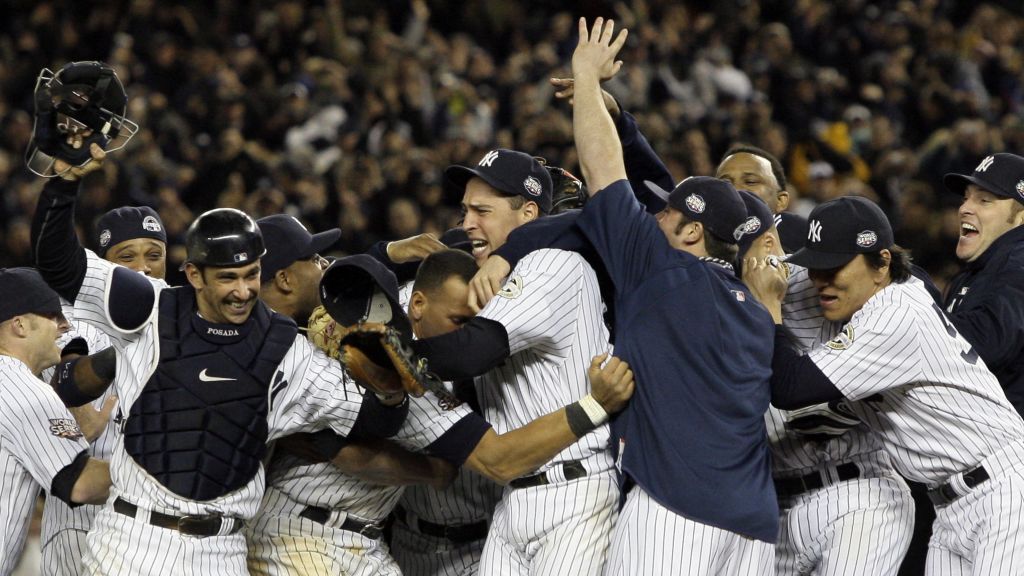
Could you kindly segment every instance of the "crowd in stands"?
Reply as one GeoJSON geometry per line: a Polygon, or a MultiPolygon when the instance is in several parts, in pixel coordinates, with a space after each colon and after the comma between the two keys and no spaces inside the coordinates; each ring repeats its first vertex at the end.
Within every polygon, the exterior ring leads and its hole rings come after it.
{"type": "Polygon", "coordinates": [[[637,120],[676,178],[712,174],[720,156],[735,141],[758,145],[784,159],[796,211],[806,215],[815,203],[846,193],[877,199],[897,227],[897,239],[940,284],[956,270],[957,198],[941,190],[944,172],[969,173],[991,151],[1024,154],[1024,14],[1014,3],[941,0],[723,0],[717,1],[641,0],[601,3],[423,0],[402,1],[328,0],[73,2],[69,0],[14,0],[0,31],[0,266],[28,264],[31,214],[43,182],[24,168],[23,155],[33,127],[33,91],[39,71],[76,60],[103,60],[115,66],[130,95],[128,116],[142,128],[125,149],[83,182],[78,214],[87,246],[95,244],[91,220],[114,206],[146,204],[158,209],[168,229],[170,272],[183,257],[182,236],[195,215],[215,206],[239,207],[255,217],[286,211],[316,230],[341,226],[343,252],[361,252],[375,241],[444,230],[459,221],[458,207],[442,193],[441,172],[447,164],[471,162],[496,146],[526,150],[576,172],[569,106],[554,99],[549,77],[567,75],[579,16],[611,16],[631,31],[621,72],[606,87],[637,120]]]}

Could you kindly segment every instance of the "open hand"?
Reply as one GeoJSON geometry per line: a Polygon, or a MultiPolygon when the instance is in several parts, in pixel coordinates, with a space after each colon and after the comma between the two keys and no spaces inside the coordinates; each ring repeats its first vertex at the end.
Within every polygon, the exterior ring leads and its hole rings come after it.
{"type": "Polygon", "coordinates": [[[615,59],[624,44],[628,33],[624,28],[612,41],[614,30],[614,21],[598,17],[594,22],[593,28],[588,31],[585,18],[579,19],[579,40],[572,59],[572,69],[574,78],[578,81],[583,76],[596,77],[599,81],[610,78],[616,74],[622,65],[622,61],[615,59]]]}

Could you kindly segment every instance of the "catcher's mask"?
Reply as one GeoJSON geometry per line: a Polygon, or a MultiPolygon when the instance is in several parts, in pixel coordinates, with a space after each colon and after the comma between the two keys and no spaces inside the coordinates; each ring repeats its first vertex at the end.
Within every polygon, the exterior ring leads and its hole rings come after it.
{"type": "Polygon", "coordinates": [[[363,254],[358,254],[337,259],[324,273],[320,285],[320,299],[326,310],[339,325],[350,326],[363,322],[373,322],[387,324],[399,331],[404,342],[411,342],[411,325],[399,302],[397,280],[394,274],[373,257],[363,254]]]}
{"type": "Polygon", "coordinates": [[[32,136],[26,150],[25,161],[28,168],[36,174],[45,177],[57,176],[53,168],[55,159],[59,158],[74,166],[82,166],[90,160],[90,144],[96,143],[109,152],[122,148],[138,132],[138,125],[125,118],[128,95],[112,67],[99,61],[67,63],[55,73],[45,67],[39,74],[34,92],[35,108],[35,122],[32,136]],[[91,130],[78,149],[68,143],[68,137],[91,130]]]}

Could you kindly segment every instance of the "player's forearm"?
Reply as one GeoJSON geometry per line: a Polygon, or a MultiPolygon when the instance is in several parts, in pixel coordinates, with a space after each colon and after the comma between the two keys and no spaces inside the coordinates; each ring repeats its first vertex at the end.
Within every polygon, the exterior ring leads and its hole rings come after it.
{"type": "Polygon", "coordinates": [[[110,470],[108,462],[90,458],[75,484],[71,494],[71,501],[80,504],[103,504],[108,497],[111,484],[110,470]]]}
{"type": "Polygon", "coordinates": [[[810,357],[799,352],[782,326],[777,324],[772,365],[771,388],[771,404],[777,408],[785,410],[793,410],[844,398],[842,393],[814,363],[810,357]]]}
{"type": "Polygon", "coordinates": [[[78,239],[74,226],[74,216],[75,198],[78,183],[65,181],[59,178],[52,178],[46,184],[38,202],[31,226],[31,236],[34,262],[40,273],[49,285],[61,296],[73,303],[85,277],[87,267],[85,251],[78,239]]]}
{"type": "Polygon", "coordinates": [[[579,439],[570,426],[564,408],[535,420],[523,427],[500,435],[489,429],[465,463],[468,467],[500,484],[506,484],[515,479],[536,470],[579,439]]]}
{"type": "Polygon", "coordinates": [[[587,184],[588,193],[592,196],[613,182],[625,178],[625,170],[621,147],[614,123],[604,104],[598,76],[593,73],[578,74],[574,80],[575,88],[573,112],[573,124],[575,141],[583,174],[587,184]]]}
{"type": "Polygon", "coordinates": [[[100,397],[111,385],[116,375],[116,352],[112,346],[92,355],[80,357],[58,364],[54,373],[53,387],[66,406],[75,407],[84,405],[100,397]]]}
{"type": "Polygon", "coordinates": [[[409,452],[387,441],[361,441],[356,443],[351,443],[342,448],[332,460],[333,464],[345,473],[375,484],[395,486],[426,484],[439,488],[447,487],[455,477],[455,467],[441,459],[409,452]]]}

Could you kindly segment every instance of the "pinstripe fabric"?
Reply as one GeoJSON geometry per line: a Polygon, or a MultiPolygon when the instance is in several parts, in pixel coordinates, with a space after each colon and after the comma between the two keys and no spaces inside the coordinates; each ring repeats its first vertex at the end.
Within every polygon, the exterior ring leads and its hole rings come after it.
{"type": "Polygon", "coordinates": [[[446,539],[425,535],[413,531],[397,521],[392,527],[391,552],[396,562],[405,576],[472,576],[478,573],[484,545],[485,539],[465,544],[456,544],[446,539]]]}
{"type": "MultiPolygon", "coordinates": [[[[776,573],[783,576],[809,574],[853,576],[868,574],[881,576],[896,573],[907,550],[913,527],[914,504],[904,481],[895,472],[877,437],[862,425],[825,440],[812,440],[787,428],[784,412],[771,406],[765,416],[772,456],[773,476],[777,478],[801,477],[813,473],[823,474],[827,478],[836,478],[835,466],[850,463],[857,465],[863,479],[835,482],[792,499],[780,501],[780,529],[776,552],[776,573]]],[[[806,349],[824,344],[840,326],[822,319],[816,288],[811,285],[806,269],[794,267],[784,306],[786,325],[806,349]]]]}
{"type": "Polygon", "coordinates": [[[69,438],[58,435],[61,430],[73,433],[74,420],[55,393],[34,375],[24,363],[10,356],[0,355],[0,463],[0,565],[0,574],[8,574],[13,570],[24,546],[30,519],[40,487],[48,491],[56,474],[75,459],[88,445],[81,437],[69,438]]]}
{"type": "MultiPolygon", "coordinates": [[[[202,538],[184,537],[176,531],[153,527],[139,520],[115,513],[110,507],[114,498],[121,497],[139,506],[141,516],[152,510],[177,516],[214,514],[245,519],[254,517],[263,495],[265,482],[263,468],[242,488],[210,501],[195,501],[179,497],[167,490],[136,464],[124,449],[122,437],[118,434],[111,459],[112,490],[110,500],[98,516],[93,530],[87,538],[88,548],[84,561],[88,573],[123,574],[168,574],[167,562],[181,563],[169,573],[196,574],[245,574],[245,538],[240,534],[202,538]]],[[[361,407],[361,393],[351,380],[345,376],[339,364],[323,354],[299,335],[277,368],[276,387],[268,387],[269,404],[269,441],[294,432],[312,432],[328,426],[343,435],[350,431],[361,407]]],[[[112,326],[107,315],[108,285],[114,266],[87,250],[88,267],[85,280],[75,302],[75,319],[92,324],[107,334],[118,353],[113,391],[119,398],[118,414],[127,414],[155,369],[159,356],[156,304],[146,323],[133,333],[125,333],[112,326]]],[[[157,293],[167,286],[162,281],[150,280],[157,293]]]]}
{"type": "Polygon", "coordinates": [[[732,532],[697,522],[676,514],[661,506],[641,488],[637,486],[630,490],[613,535],[612,550],[604,575],[609,576],[633,576],[644,574],[691,576],[707,575],[726,576],[762,576],[773,573],[774,546],[769,543],[744,537],[732,532]]]}
{"type": "MultiPolygon", "coordinates": [[[[100,507],[95,505],[84,505],[73,509],[59,499],[47,498],[44,506],[41,532],[42,552],[42,572],[49,576],[76,576],[82,573],[82,558],[86,545],[86,536],[100,507]]],[[[109,338],[95,327],[87,323],[74,321],[73,308],[70,304],[62,301],[65,317],[73,324],[73,329],[64,335],[58,343],[61,347],[73,338],[82,337],[87,343],[89,353],[94,353],[111,346],[109,338]]],[[[109,461],[115,441],[116,426],[111,422],[99,437],[90,444],[88,451],[95,458],[109,461]]],[[[113,389],[109,389],[91,404],[97,411],[113,393],[113,389]]],[[[40,376],[47,383],[54,369],[49,369],[40,376]]]]}
{"type": "MultiPolygon", "coordinates": [[[[478,315],[500,322],[508,333],[511,356],[502,365],[475,379],[481,410],[498,433],[510,432],[591,392],[586,370],[593,356],[610,351],[596,275],[580,255],[559,250],[545,249],[530,253],[518,263],[501,291],[478,315]]],[[[481,574],[595,574],[601,571],[609,543],[617,493],[607,424],[589,433],[540,468],[543,472],[564,461],[583,460],[590,476],[580,480],[518,490],[507,490],[497,507],[481,562],[481,574]]]]}
{"type": "Polygon", "coordinates": [[[618,482],[614,471],[607,471],[572,481],[523,489],[507,489],[496,508],[481,560],[480,574],[486,576],[592,574],[601,574],[607,557],[611,533],[617,516],[618,482]]]}

